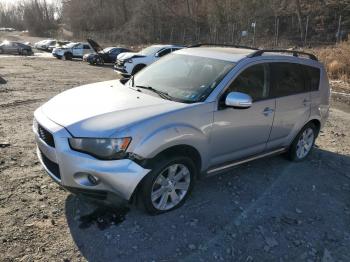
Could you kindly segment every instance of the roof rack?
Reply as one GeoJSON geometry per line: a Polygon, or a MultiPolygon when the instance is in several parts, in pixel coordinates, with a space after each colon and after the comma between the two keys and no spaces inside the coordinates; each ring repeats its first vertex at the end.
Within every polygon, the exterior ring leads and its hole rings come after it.
{"type": "Polygon", "coordinates": [[[231,44],[233,45],[227,44],[223,44],[207,43],[196,43],[198,44],[194,44],[187,47],[188,48],[193,48],[203,46],[211,46],[226,47],[230,47],[246,49],[256,50],[260,50],[258,48],[250,47],[249,46],[237,45],[231,44]]]}
{"type": "Polygon", "coordinates": [[[260,56],[265,53],[287,53],[291,54],[295,57],[299,57],[299,55],[303,55],[307,56],[311,59],[317,61],[318,61],[318,58],[313,54],[301,51],[292,50],[268,49],[261,49],[263,50],[258,50],[247,56],[247,57],[251,58],[255,57],[260,56]]]}

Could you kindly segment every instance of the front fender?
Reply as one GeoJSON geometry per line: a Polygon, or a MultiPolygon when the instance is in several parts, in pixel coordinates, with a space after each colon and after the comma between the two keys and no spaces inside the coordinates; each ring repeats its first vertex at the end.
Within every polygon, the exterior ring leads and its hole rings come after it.
{"type": "Polygon", "coordinates": [[[207,159],[209,147],[209,134],[204,133],[203,131],[197,128],[187,124],[171,124],[173,125],[164,126],[161,128],[156,130],[145,137],[136,145],[133,153],[143,158],[150,159],[154,157],[163,151],[173,146],[182,145],[192,146],[194,148],[198,151],[201,157],[202,162],[204,166],[208,162],[207,159]]]}

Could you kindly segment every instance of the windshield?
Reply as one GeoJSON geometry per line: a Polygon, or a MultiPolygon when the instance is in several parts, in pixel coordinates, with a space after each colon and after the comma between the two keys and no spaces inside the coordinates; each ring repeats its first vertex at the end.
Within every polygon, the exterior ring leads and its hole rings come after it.
{"type": "Polygon", "coordinates": [[[71,48],[75,46],[76,45],[78,44],[76,43],[70,43],[63,46],[63,47],[67,48],[71,48]]]}
{"type": "Polygon", "coordinates": [[[144,49],[142,49],[139,53],[139,54],[147,56],[155,54],[156,52],[162,49],[161,47],[157,46],[152,46],[148,47],[144,49]]]}
{"type": "MultiPolygon", "coordinates": [[[[147,67],[134,76],[134,86],[140,86],[151,87],[156,90],[165,93],[179,101],[189,103],[204,101],[207,97],[215,88],[229,71],[236,65],[232,62],[202,57],[177,54],[170,54],[147,67]]],[[[132,82],[133,81],[129,81],[131,86],[132,82]]]]}
{"type": "Polygon", "coordinates": [[[115,48],[113,47],[108,47],[102,50],[104,53],[107,53],[113,50],[115,48]]]}

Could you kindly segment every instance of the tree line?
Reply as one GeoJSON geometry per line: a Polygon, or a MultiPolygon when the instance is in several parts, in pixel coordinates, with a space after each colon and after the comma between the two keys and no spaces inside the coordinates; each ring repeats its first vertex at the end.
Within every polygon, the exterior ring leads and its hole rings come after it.
{"type": "Polygon", "coordinates": [[[45,0],[23,0],[19,5],[8,7],[0,7],[0,26],[9,26],[22,29],[28,29],[31,33],[44,36],[55,32],[64,36],[63,31],[72,31],[74,38],[93,37],[101,41],[129,44],[142,44],[160,42],[188,43],[201,42],[213,42],[256,45],[266,44],[275,45],[283,41],[287,41],[300,45],[313,42],[331,42],[336,40],[339,35],[345,38],[350,28],[350,0],[185,0],[59,0],[53,3],[49,3],[45,0]]]}

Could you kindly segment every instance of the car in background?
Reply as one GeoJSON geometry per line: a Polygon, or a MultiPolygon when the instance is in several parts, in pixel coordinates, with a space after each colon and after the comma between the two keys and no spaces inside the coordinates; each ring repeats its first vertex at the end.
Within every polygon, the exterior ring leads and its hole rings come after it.
{"type": "Polygon", "coordinates": [[[130,50],[125,48],[119,47],[108,47],[96,53],[84,55],[83,60],[88,62],[89,64],[94,65],[98,65],[106,63],[115,63],[117,56],[122,53],[126,52],[130,52],[130,50]]]}
{"type": "Polygon", "coordinates": [[[52,54],[55,57],[59,59],[71,60],[74,58],[83,58],[83,56],[87,54],[93,53],[95,52],[91,45],[87,42],[72,42],[62,47],[56,48],[53,49],[52,54]]]}
{"type": "Polygon", "coordinates": [[[31,46],[19,42],[9,41],[5,40],[7,41],[3,41],[0,45],[0,54],[8,54],[27,55],[33,55],[33,52],[31,46]]]}
{"type": "Polygon", "coordinates": [[[179,50],[184,48],[184,46],[170,45],[152,45],[136,53],[134,52],[129,52],[123,53],[118,56],[114,66],[115,71],[125,76],[129,76],[135,74],[148,65],[154,62],[160,58],[175,51],[179,50]]]}
{"type": "Polygon", "coordinates": [[[34,49],[35,48],[39,50],[48,51],[48,47],[51,45],[55,45],[56,44],[56,40],[52,39],[46,39],[35,43],[34,45],[34,49]]]}
{"type": "Polygon", "coordinates": [[[53,43],[47,47],[48,51],[52,52],[54,48],[58,48],[63,47],[63,46],[68,44],[72,42],[68,41],[57,41],[59,40],[55,41],[55,43],[53,43]]]}

